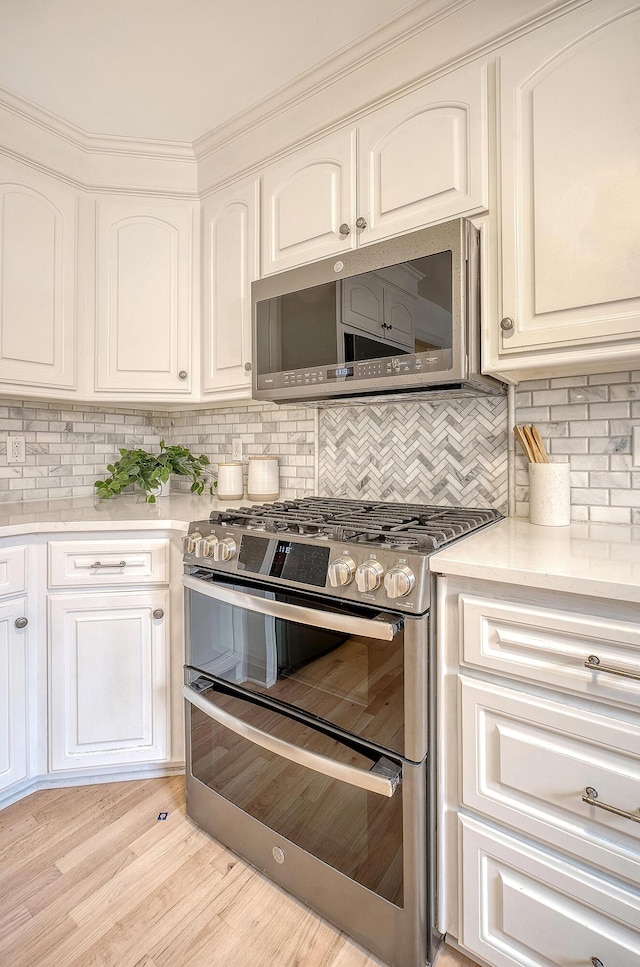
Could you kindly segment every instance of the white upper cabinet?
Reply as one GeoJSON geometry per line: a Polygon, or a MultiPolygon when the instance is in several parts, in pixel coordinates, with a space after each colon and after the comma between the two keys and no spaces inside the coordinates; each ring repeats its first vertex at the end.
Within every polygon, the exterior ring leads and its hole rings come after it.
{"type": "Polygon", "coordinates": [[[213,195],[203,204],[203,366],[202,383],[203,395],[209,398],[220,397],[227,400],[248,397],[251,391],[251,284],[258,276],[259,229],[258,220],[259,180],[250,177],[213,195]]]}
{"type": "Polygon", "coordinates": [[[343,130],[328,136],[294,153],[266,168],[263,175],[262,236],[262,269],[264,275],[353,248],[356,244],[357,230],[354,225],[355,196],[356,131],[343,130]]]}
{"type": "Polygon", "coordinates": [[[3,159],[0,167],[0,384],[18,384],[22,390],[41,395],[43,390],[75,390],[76,240],[76,199],[73,191],[26,166],[7,162],[3,159]]]}
{"type": "Polygon", "coordinates": [[[584,372],[587,360],[597,364],[631,363],[628,349],[620,348],[620,340],[637,339],[640,327],[640,130],[637,121],[640,80],[640,10],[624,11],[628,4],[619,0],[602,0],[559,19],[510,46],[499,61],[499,88],[501,191],[501,328],[490,335],[495,348],[492,370],[527,369],[537,364],[531,351],[585,348],[567,353],[563,371],[584,372]],[[509,357],[524,351],[529,355],[512,361],[509,357]]]}
{"type": "Polygon", "coordinates": [[[96,217],[97,272],[96,285],[96,354],[95,389],[98,394],[108,393],[126,397],[164,398],[189,394],[193,383],[191,356],[194,272],[192,243],[194,207],[189,201],[176,202],[160,199],[125,198],[98,201],[96,217]]]}
{"type": "Polygon", "coordinates": [[[393,101],[362,118],[357,127],[336,132],[293,153],[265,169],[263,180],[263,274],[268,274],[454,217],[487,209],[488,202],[487,149],[487,89],[485,64],[477,64],[451,73],[393,101]]]}
{"type": "Polygon", "coordinates": [[[361,243],[367,243],[420,228],[430,223],[484,210],[488,208],[487,147],[487,96],[486,67],[482,64],[458,70],[392,102],[361,120],[358,131],[358,211],[368,222],[360,237],[361,243]]]}

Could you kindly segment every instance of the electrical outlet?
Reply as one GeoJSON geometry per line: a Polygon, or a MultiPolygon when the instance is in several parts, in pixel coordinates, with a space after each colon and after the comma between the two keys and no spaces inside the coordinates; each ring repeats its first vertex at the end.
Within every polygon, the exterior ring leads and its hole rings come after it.
{"type": "Polygon", "coordinates": [[[7,464],[23,464],[26,462],[25,439],[23,436],[7,436],[7,464]]]}
{"type": "Polygon", "coordinates": [[[232,442],[232,460],[235,462],[241,462],[243,455],[242,438],[234,438],[232,442]]]}
{"type": "Polygon", "coordinates": [[[640,467],[640,424],[639,424],[632,427],[632,444],[631,448],[632,454],[632,466],[640,467]]]}

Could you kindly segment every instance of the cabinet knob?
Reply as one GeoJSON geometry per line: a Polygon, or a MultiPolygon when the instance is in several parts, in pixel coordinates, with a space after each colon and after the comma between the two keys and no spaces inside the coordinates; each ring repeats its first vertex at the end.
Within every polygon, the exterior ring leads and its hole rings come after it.
{"type": "Polygon", "coordinates": [[[358,229],[365,229],[367,226],[367,222],[365,218],[363,217],[358,217],[355,224],[358,229]]]}
{"type": "Polygon", "coordinates": [[[244,364],[244,368],[246,372],[251,372],[252,370],[252,364],[251,362],[247,362],[244,364]]]}
{"type": "Polygon", "coordinates": [[[164,617],[164,610],[160,608],[158,608],[153,611],[153,618],[156,619],[160,619],[164,617]]]}
{"type": "Polygon", "coordinates": [[[344,236],[348,236],[350,233],[350,228],[348,224],[346,223],[342,223],[339,228],[339,233],[344,236]]]}
{"type": "Polygon", "coordinates": [[[24,629],[28,624],[28,618],[25,617],[21,617],[16,619],[14,623],[16,628],[20,629],[24,629]]]}
{"type": "Polygon", "coordinates": [[[179,371],[178,376],[180,380],[186,380],[188,376],[188,375],[187,371],[183,370],[179,371]]]}
{"type": "Polygon", "coordinates": [[[514,328],[514,320],[509,317],[504,317],[500,322],[500,327],[503,332],[511,332],[514,328]]]}
{"type": "Polygon", "coordinates": [[[604,967],[603,963],[600,959],[596,957],[592,957],[591,960],[592,967],[604,967]]]}

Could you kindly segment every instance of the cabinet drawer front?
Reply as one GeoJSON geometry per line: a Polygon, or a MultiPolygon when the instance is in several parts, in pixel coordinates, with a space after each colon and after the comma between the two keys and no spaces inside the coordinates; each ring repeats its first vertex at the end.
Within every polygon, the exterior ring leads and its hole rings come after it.
{"type": "Polygon", "coordinates": [[[26,589],[26,548],[22,546],[8,546],[0,549],[0,597],[23,593],[26,589]]]}
{"type": "Polygon", "coordinates": [[[592,615],[580,615],[527,605],[508,603],[462,594],[459,598],[463,647],[462,660],[464,664],[501,673],[540,685],[558,688],[591,698],[599,698],[629,705],[636,710],[640,704],[640,679],[631,676],[640,676],[640,624],[607,619],[592,615]],[[600,667],[584,667],[590,655],[598,659],[600,667]]]}
{"type": "Polygon", "coordinates": [[[92,587],[140,584],[164,584],[168,582],[169,566],[169,541],[165,539],[149,539],[147,540],[124,541],[49,542],[48,548],[49,560],[49,584],[50,588],[67,587],[92,587]]]}
{"type": "Polygon", "coordinates": [[[628,716],[624,719],[565,706],[538,698],[531,698],[505,688],[461,677],[461,722],[466,747],[475,751],[463,758],[462,799],[465,805],[591,864],[637,884],[640,880],[640,716],[628,716]],[[582,801],[588,787],[597,790],[597,801],[630,814],[628,818],[582,801]]]}
{"type": "Polygon", "coordinates": [[[595,957],[606,967],[636,967],[640,960],[640,892],[605,880],[516,840],[466,816],[461,816],[462,870],[465,886],[460,943],[469,951],[497,967],[548,967],[590,967],[595,957]]]}

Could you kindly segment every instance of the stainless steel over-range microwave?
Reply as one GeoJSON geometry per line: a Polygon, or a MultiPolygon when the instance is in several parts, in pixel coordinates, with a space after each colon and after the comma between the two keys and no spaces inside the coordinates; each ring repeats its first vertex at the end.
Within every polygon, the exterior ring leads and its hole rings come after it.
{"type": "Polygon", "coordinates": [[[413,391],[462,389],[483,392],[501,392],[501,383],[480,374],[479,287],[479,232],[468,220],[458,219],[262,279],[252,285],[253,319],[253,397],[280,403],[413,391]]]}

